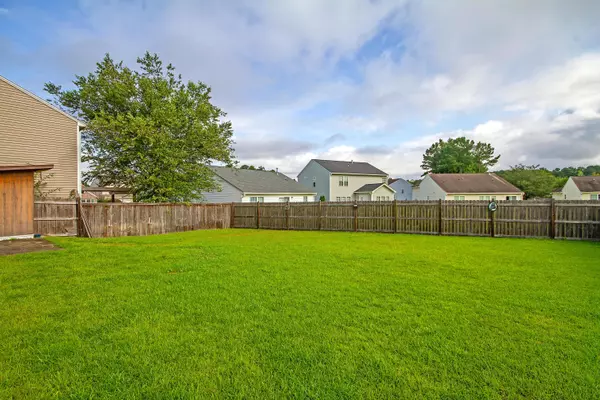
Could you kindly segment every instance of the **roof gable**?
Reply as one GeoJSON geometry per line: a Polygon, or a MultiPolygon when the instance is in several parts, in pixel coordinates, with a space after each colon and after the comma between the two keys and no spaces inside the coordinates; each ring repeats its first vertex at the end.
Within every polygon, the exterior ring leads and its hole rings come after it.
{"type": "Polygon", "coordinates": [[[225,167],[212,167],[215,174],[236,188],[245,193],[261,193],[265,194],[272,193],[287,193],[314,194],[315,192],[292,179],[281,173],[268,171],[240,169],[225,167]]]}
{"type": "Polygon", "coordinates": [[[374,183],[370,184],[366,184],[361,187],[354,192],[355,193],[371,193],[383,186],[390,190],[391,192],[396,193],[396,191],[385,183],[374,183]]]}
{"type": "Polygon", "coordinates": [[[447,193],[522,193],[521,190],[495,174],[491,173],[479,173],[477,174],[429,174],[428,176],[443,190],[447,193]]]}
{"type": "Polygon", "coordinates": [[[366,162],[344,161],[326,160],[314,159],[310,161],[313,161],[317,163],[327,170],[332,173],[350,174],[367,175],[376,175],[387,176],[388,174],[381,170],[366,162]]]}
{"type": "Polygon", "coordinates": [[[572,180],[581,192],[600,192],[600,176],[579,176],[575,177],[571,177],[572,180]]]}
{"type": "Polygon", "coordinates": [[[0,81],[4,82],[10,86],[31,97],[48,107],[52,108],[52,109],[77,123],[82,126],[85,126],[85,123],[81,121],[57,107],[45,100],[24,88],[20,86],[6,78],[0,75],[0,81]]]}

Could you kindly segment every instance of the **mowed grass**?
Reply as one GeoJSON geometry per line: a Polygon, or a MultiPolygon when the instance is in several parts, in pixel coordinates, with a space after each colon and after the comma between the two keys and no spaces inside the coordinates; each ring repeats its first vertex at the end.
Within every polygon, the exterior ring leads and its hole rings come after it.
{"type": "Polygon", "coordinates": [[[65,250],[0,257],[0,398],[127,398],[160,399],[228,397],[235,398],[578,398],[600,398],[600,244],[559,241],[319,232],[220,230],[145,237],[106,239],[51,238],[65,250]]]}

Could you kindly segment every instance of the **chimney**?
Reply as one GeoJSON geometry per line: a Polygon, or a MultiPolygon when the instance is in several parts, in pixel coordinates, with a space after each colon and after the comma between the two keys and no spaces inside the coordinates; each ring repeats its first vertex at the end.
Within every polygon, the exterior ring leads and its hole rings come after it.
{"type": "Polygon", "coordinates": [[[276,173],[278,176],[279,171],[278,166],[276,169],[276,173]]]}

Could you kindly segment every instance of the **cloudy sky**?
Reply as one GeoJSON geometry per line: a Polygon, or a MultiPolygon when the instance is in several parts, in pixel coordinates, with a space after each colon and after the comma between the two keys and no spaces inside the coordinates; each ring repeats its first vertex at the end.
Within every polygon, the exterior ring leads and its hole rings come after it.
{"type": "Polygon", "coordinates": [[[50,1],[0,0],[0,74],[42,96],[45,80],[68,86],[74,75],[90,72],[106,52],[130,64],[147,50],[158,53],[164,61],[172,62],[185,79],[201,80],[213,87],[214,102],[227,112],[234,126],[237,158],[242,162],[276,168],[294,177],[310,158],[366,160],[395,176],[413,177],[421,174],[420,163],[423,151],[436,139],[463,135],[491,143],[502,156],[499,168],[518,163],[541,164],[547,167],[600,163],[600,0],[450,0],[446,1],[358,0],[99,1],[50,1]]]}

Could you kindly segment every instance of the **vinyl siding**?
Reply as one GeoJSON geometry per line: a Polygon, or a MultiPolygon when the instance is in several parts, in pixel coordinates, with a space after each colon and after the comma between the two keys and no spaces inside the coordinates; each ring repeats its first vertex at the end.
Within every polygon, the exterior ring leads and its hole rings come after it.
{"type": "Polygon", "coordinates": [[[203,202],[216,203],[225,203],[238,202],[242,201],[242,192],[221,178],[217,177],[215,178],[221,189],[210,192],[201,192],[204,197],[203,202]]]}
{"type": "Polygon", "coordinates": [[[49,197],[62,198],[69,197],[72,191],[78,191],[79,178],[78,173],[79,158],[78,139],[78,123],[39,100],[25,93],[0,79],[0,165],[49,164],[54,164],[54,169],[42,173],[46,175],[53,174],[45,187],[45,191],[58,190],[49,197]]]}
{"type": "Polygon", "coordinates": [[[442,189],[439,186],[428,174],[421,182],[418,190],[413,191],[413,200],[433,200],[446,199],[446,192],[442,189]]]}
{"type": "Polygon", "coordinates": [[[396,191],[395,196],[395,200],[412,200],[413,193],[413,189],[411,184],[403,179],[400,179],[388,185],[396,191]]]}
{"type": "Polygon", "coordinates": [[[387,176],[359,175],[332,174],[330,178],[330,201],[336,201],[336,197],[349,197],[354,200],[354,192],[366,184],[383,183],[387,182],[387,176]],[[339,176],[348,176],[348,186],[339,186],[339,176]]]}
{"type": "Polygon", "coordinates": [[[316,200],[314,194],[308,194],[304,195],[296,193],[291,194],[249,194],[242,197],[242,202],[250,202],[251,197],[263,197],[265,203],[275,203],[280,202],[280,197],[289,197],[291,202],[304,202],[304,196],[306,196],[308,202],[312,202],[316,200]]]}
{"type": "MultiPolygon", "coordinates": [[[[563,188],[562,193],[566,196],[566,200],[582,200],[584,199],[581,192],[577,186],[574,182],[570,176],[563,188]]],[[[589,196],[586,198],[589,199],[589,196]]]]}
{"type": "MultiPolygon", "coordinates": [[[[377,201],[377,196],[384,197],[389,197],[389,201],[394,200],[394,194],[391,190],[384,186],[382,186],[374,191],[372,194],[372,199],[373,201],[377,201]]],[[[385,201],[387,200],[383,200],[381,201],[385,201]]]]}
{"type": "Polygon", "coordinates": [[[330,172],[316,162],[311,160],[298,176],[298,182],[302,185],[311,190],[317,192],[316,199],[318,200],[321,196],[325,196],[326,201],[330,201],[330,172]],[[313,183],[313,178],[314,180],[314,186],[313,183]]]}

